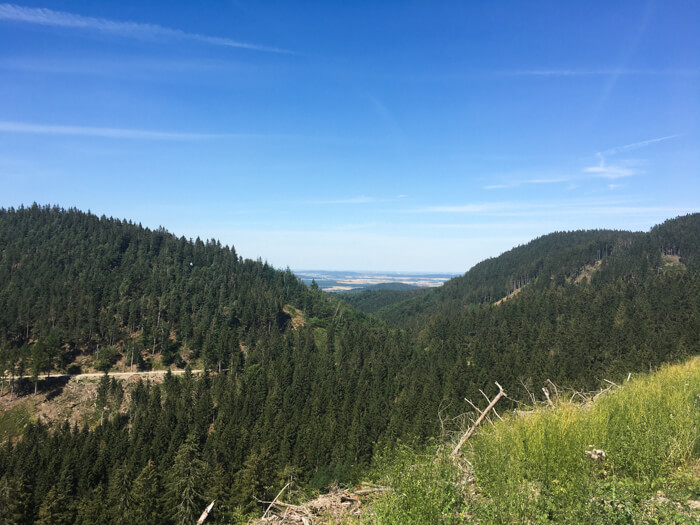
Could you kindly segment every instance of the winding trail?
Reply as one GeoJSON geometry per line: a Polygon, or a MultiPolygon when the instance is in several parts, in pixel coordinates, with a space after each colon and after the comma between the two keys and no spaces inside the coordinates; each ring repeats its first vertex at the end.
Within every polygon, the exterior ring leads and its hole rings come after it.
{"type": "MultiPolygon", "coordinates": [[[[51,379],[55,378],[82,379],[89,379],[100,378],[104,376],[104,372],[96,372],[92,373],[70,374],[50,374],[52,375],[43,374],[38,376],[39,380],[51,379]]],[[[168,370],[158,370],[154,371],[126,372],[107,372],[108,377],[123,378],[128,378],[134,376],[158,376],[167,374],[168,370]]],[[[169,370],[174,375],[181,375],[185,373],[185,370],[169,370]]],[[[203,372],[202,368],[195,370],[191,370],[191,374],[199,374],[203,372]]],[[[25,375],[20,378],[32,380],[32,376],[25,375]]],[[[15,379],[19,379],[19,377],[15,377],[15,379]]]]}

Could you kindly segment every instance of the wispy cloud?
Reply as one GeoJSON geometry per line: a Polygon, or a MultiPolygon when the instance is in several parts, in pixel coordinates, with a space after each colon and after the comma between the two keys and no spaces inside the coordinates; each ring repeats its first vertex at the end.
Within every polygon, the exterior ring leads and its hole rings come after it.
{"type": "Polygon", "coordinates": [[[658,143],[679,137],[679,134],[675,134],[637,142],[615,147],[596,153],[599,160],[598,165],[584,168],[583,172],[599,178],[616,179],[633,176],[642,172],[638,169],[630,166],[623,161],[616,164],[609,164],[607,159],[616,155],[646,147],[658,143]]]}
{"type": "Polygon", "coordinates": [[[132,129],[77,126],[36,124],[19,122],[0,121],[0,132],[53,135],[78,136],[124,139],[191,141],[213,139],[248,138],[262,137],[264,135],[246,134],[223,134],[189,133],[132,129]]]}
{"type": "Polygon", "coordinates": [[[528,217],[589,217],[594,216],[631,217],[644,216],[652,214],[670,216],[693,212],[697,207],[687,206],[670,207],[660,206],[646,206],[622,200],[600,199],[572,199],[553,202],[502,201],[494,202],[471,203],[459,205],[447,205],[429,206],[403,211],[411,213],[450,214],[464,214],[472,216],[528,217]]]}
{"type": "Polygon", "coordinates": [[[624,76],[628,75],[645,76],[696,76],[700,75],[700,70],[694,69],[661,69],[659,70],[649,69],[559,69],[541,69],[511,70],[499,71],[500,75],[511,76],[555,77],[579,77],[602,76],[624,76]]]}
{"type": "Polygon", "coordinates": [[[200,42],[213,45],[276,53],[291,53],[288,50],[237,41],[227,38],[191,33],[154,24],[119,21],[85,16],[43,8],[32,8],[8,4],[0,4],[0,20],[58,27],[96,31],[120,36],[125,38],[187,40],[200,42]]]}
{"type": "Polygon", "coordinates": [[[599,154],[599,164],[596,166],[587,167],[583,169],[583,172],[599,178],[604,178],[612,180],[632,176],[641,172],[636,169],[619,165],[613,165],[607,164],[603,156],[599,154]]]}
{"type": "Polygon", "coordinates": [[[646,140],[612,148],[611,148],[600,153],[602,155],[614,155],[623,152],[639,149],[649,145],[668,140],[680,137],[680,134],[671,135],[657,138],[646,140]]]}
{"type": "Polygon", "coordinates": [[[361,195],[352,197],[348,197],[329,199],[321,199],[317,200],[303,201],[302,204],[358,204],[385,203],[398,201],[407,197],[405,194],[399,194],[393,197],[374,197],[365,195],[361,195]]]}
{"type": "Polygon", "coordinates": [[[363,204],[379,202],[385,201],[387,199],[379,199],[372,197],[361,195],[361,196],[345,198],[321,200],[305,201],[304,204],[363,204]]]}
{"type": "MultiPolygon", "coordinates": [[[[529,184],[545,184],[574,183],[591,177],[612,180],[629,177],[643,173],[632,161],[619,159],[614,163],[609,162],[609,158],[621,154],[680,137],[680,134],[673,134],[610,148],[595,154],[598,161],[597,165],[584,167],[579,174],[564,176],[531,178],[495,184],[490,184],[483,187],[487,190],[509,189],[529,184]]],[[[611,184],[607,186],[612,190],[620,186],[611,184]]]]}
{"type": "Polygon", "coordinates": [[[514,188],[522,185],[531,184],[554,184],[571,182],[573,178],[567,177],[557,177],[555,178],[540,178],[520,180],[499,184],[493,184],[484,186],[484,189],[490,190],[497,189],[503,189],[514,188]]]}
{"type": "MultiPolygon", "coordinates": [[[[252,69],[251,65],[246,65],[223,60],[151,59],[140,57],[133,57],[114,59],[101,58],[97,60],[74,60],[54,57],[50,58],[25,57],[0,59],[0,69],[33,73],[65,74],[86,75],[93,76],[97,75],[111,77],[116,76],[161,73],[175,74],[180,73],[189,77],[199,78],[204,73],[246,72],[252,69]]],[[[163,76],[159,74],[158,79],[162,81],[163,76]]]]}
{"type": "Polygon", "coordinates": [[[485,214],[498,213],[507,210],[511,210],[517,208],[532,207],[524,203],[510,202],[487,202],[485,203],[474,203],[459,205],[449,205],[427,206],[406,211],[417,213],[456,213],[485,214]]]}

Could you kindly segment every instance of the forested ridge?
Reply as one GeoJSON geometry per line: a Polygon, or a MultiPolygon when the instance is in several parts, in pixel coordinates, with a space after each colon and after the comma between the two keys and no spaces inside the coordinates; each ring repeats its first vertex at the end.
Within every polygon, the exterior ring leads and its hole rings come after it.
{"type": "Polygon", "coordinates": [[[548,288],[551,284],[562,285],[567,281],[575,280],[588,266],[604,260],[606,266],[614,262],[616,266],[614,270],[606,272],[608,276],[625,277],[634,270],[636,276],[644,276],[647,270],[662,267],[661,256],[665,254],[681,255],[683,262],[697,269],[698,219],[697,214],[670,221],[654,228],[648,233],[607,230],[593,230],[551,233],[508,251],[499,256],[482,261],[460,277],[454,278],[423,296],[392,305],[377,312],[378,316],[397,326],[413,325],[418,327],[436,313],[452,311],[473,304],[486,304],[495,302],[526,285],[539,289],[548,288]]]}
{"type": "Polygon", "coordinates": [[[381,309],[414,297],[417,297],[429,292],[429,288],[420,288],[412,286],[405,288],[394,288],[392,284],[385,287],[380,285],[376,285],[362,290],[336,293],[332,294],[355,308],[365,313],[374,313],[381,309]]]}
{"type": "MultiPolygon", "coordinates": [[[[0,210],[0,283],[0,338],[12,348],[25,343],[50,340],[62,348],[51,348],[64,363],[81,351],[109,347],[112,353],[150,350],[149,354],[169,364],[183,357],[202,358],[204,366],[217,368],[237,359],[248,333],[275,328],[284,332],[289,326],[290,317],[284,310],[285,304],[304,310],[310,317],[331,315],[336,307],[317,290],[311,290],[289,271],[277,271],[268,264],[239,257],[233,248],[212,240],[178,238],[164,230],[149,230],[134,224],[69,210],[36,206],[16,210],[0,210]]],[[[117,355],[106,355],[108,361],[117,355]]]]}
{"type": "Polygon", "coordinates": [[[4,369],[16,375],[52,368],[59,371],[80,364],[105,369],[134,361],[142,367],[196,363],[213,371],[200,377],[167,377],[163,383],[141,383],[125,392],[119,381],[102,379],[92,422],[79,428],[50,428],[39,421],[28,426],[20,438],[7,441],[0,452],[0,508],[8,509],[9,523],[192,523],[209,500],[218,500],[211,521],[227,523],[246,512],[261,509],[253,497],[270,500],[291,478],[320,488],[334,479],[349,480],[375,453],[400,441],[420,442],[440,432],[439,411],[444,419],[465,412],[464,397],[476,398],[497,379],[515,399],[538,390],[546,379],[581,389],[595,389],[601,382],[698,353],[700,337],[699,214],[670,220],[646,233],[603,231],[555,233],[483,263],[439,289],[391,307],[390,327],[304,285],[290,271],[279,271],[260,261],[243,260],[233,249],[213,241],[190,240],[123,221],[60,208],[36,207],[0,210],[0,342],[4,369]],[[520,293],[497,306],[492,304],[518,286],[520,293]],[[586,280],[575,279],[587,266],[596,268],[586,280]]]}

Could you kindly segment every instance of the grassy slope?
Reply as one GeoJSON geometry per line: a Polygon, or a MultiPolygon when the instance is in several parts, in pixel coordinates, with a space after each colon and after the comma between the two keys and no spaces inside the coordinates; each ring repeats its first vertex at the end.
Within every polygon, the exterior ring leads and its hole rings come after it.
{"type": "Polygon", "coordinates": [[[448,447],[439,447],[432,453],[420,455],[408,449],[402,449],[380,464],[377,470],[394,491],[376,502],[371,512],[365,515],[366,522],[380,524],[439,523],[698,523],[700,486],[700,359],[696,358],[682,364],[667,366],[652,374],[634,378],[628,383],[585,402],[563,395],[556,400],[554,409],[540,404],[531,413],[510,416],[480,429],[465,450],[465,458],[456,466],[448,458],[448,447]],[[591,445],[606,452],[606,458],[595,461],[585,454],[591,445]],[[470,475],[476,481],[466,482],[470,475]]]}

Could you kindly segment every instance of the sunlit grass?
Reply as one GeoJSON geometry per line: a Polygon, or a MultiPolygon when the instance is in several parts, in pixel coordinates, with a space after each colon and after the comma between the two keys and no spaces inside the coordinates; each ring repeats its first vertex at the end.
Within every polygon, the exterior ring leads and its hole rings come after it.
{"type": "Polygon", "coordinates": [[[0,443],[4,443],[7,439],[12,439],[22,434],[26,426],[31,422],[36,411],[31,401],[24,401],[5,411],[0,411],[0,443]]]}
{"type": "Polygon", "coordinates": [[[664,367],[655,373],[641,376],[585,402],[562,396],[555,400],[555,406],[538,405],[528,413],[510,415],[492,425],[483,425],[465,448],[463,465],[469,465],[476,482],[467,486],[466,478],[442,451],[426,457],[403,450],[385,470],[385,482],[394,488],[393,492],[378,502],[366,519],[373,523],[465,523],[471,520],[481,523],[671,523],[693,522],[692,512],[683,502],[658,495],[673,485],[687,499],[694,496],[698,484],[692,482],[700,453],[700,358],[682,364],[664,367]],[[605,456],[594,460],[585,453],[593,449],[605,451],[605,456]]]}

